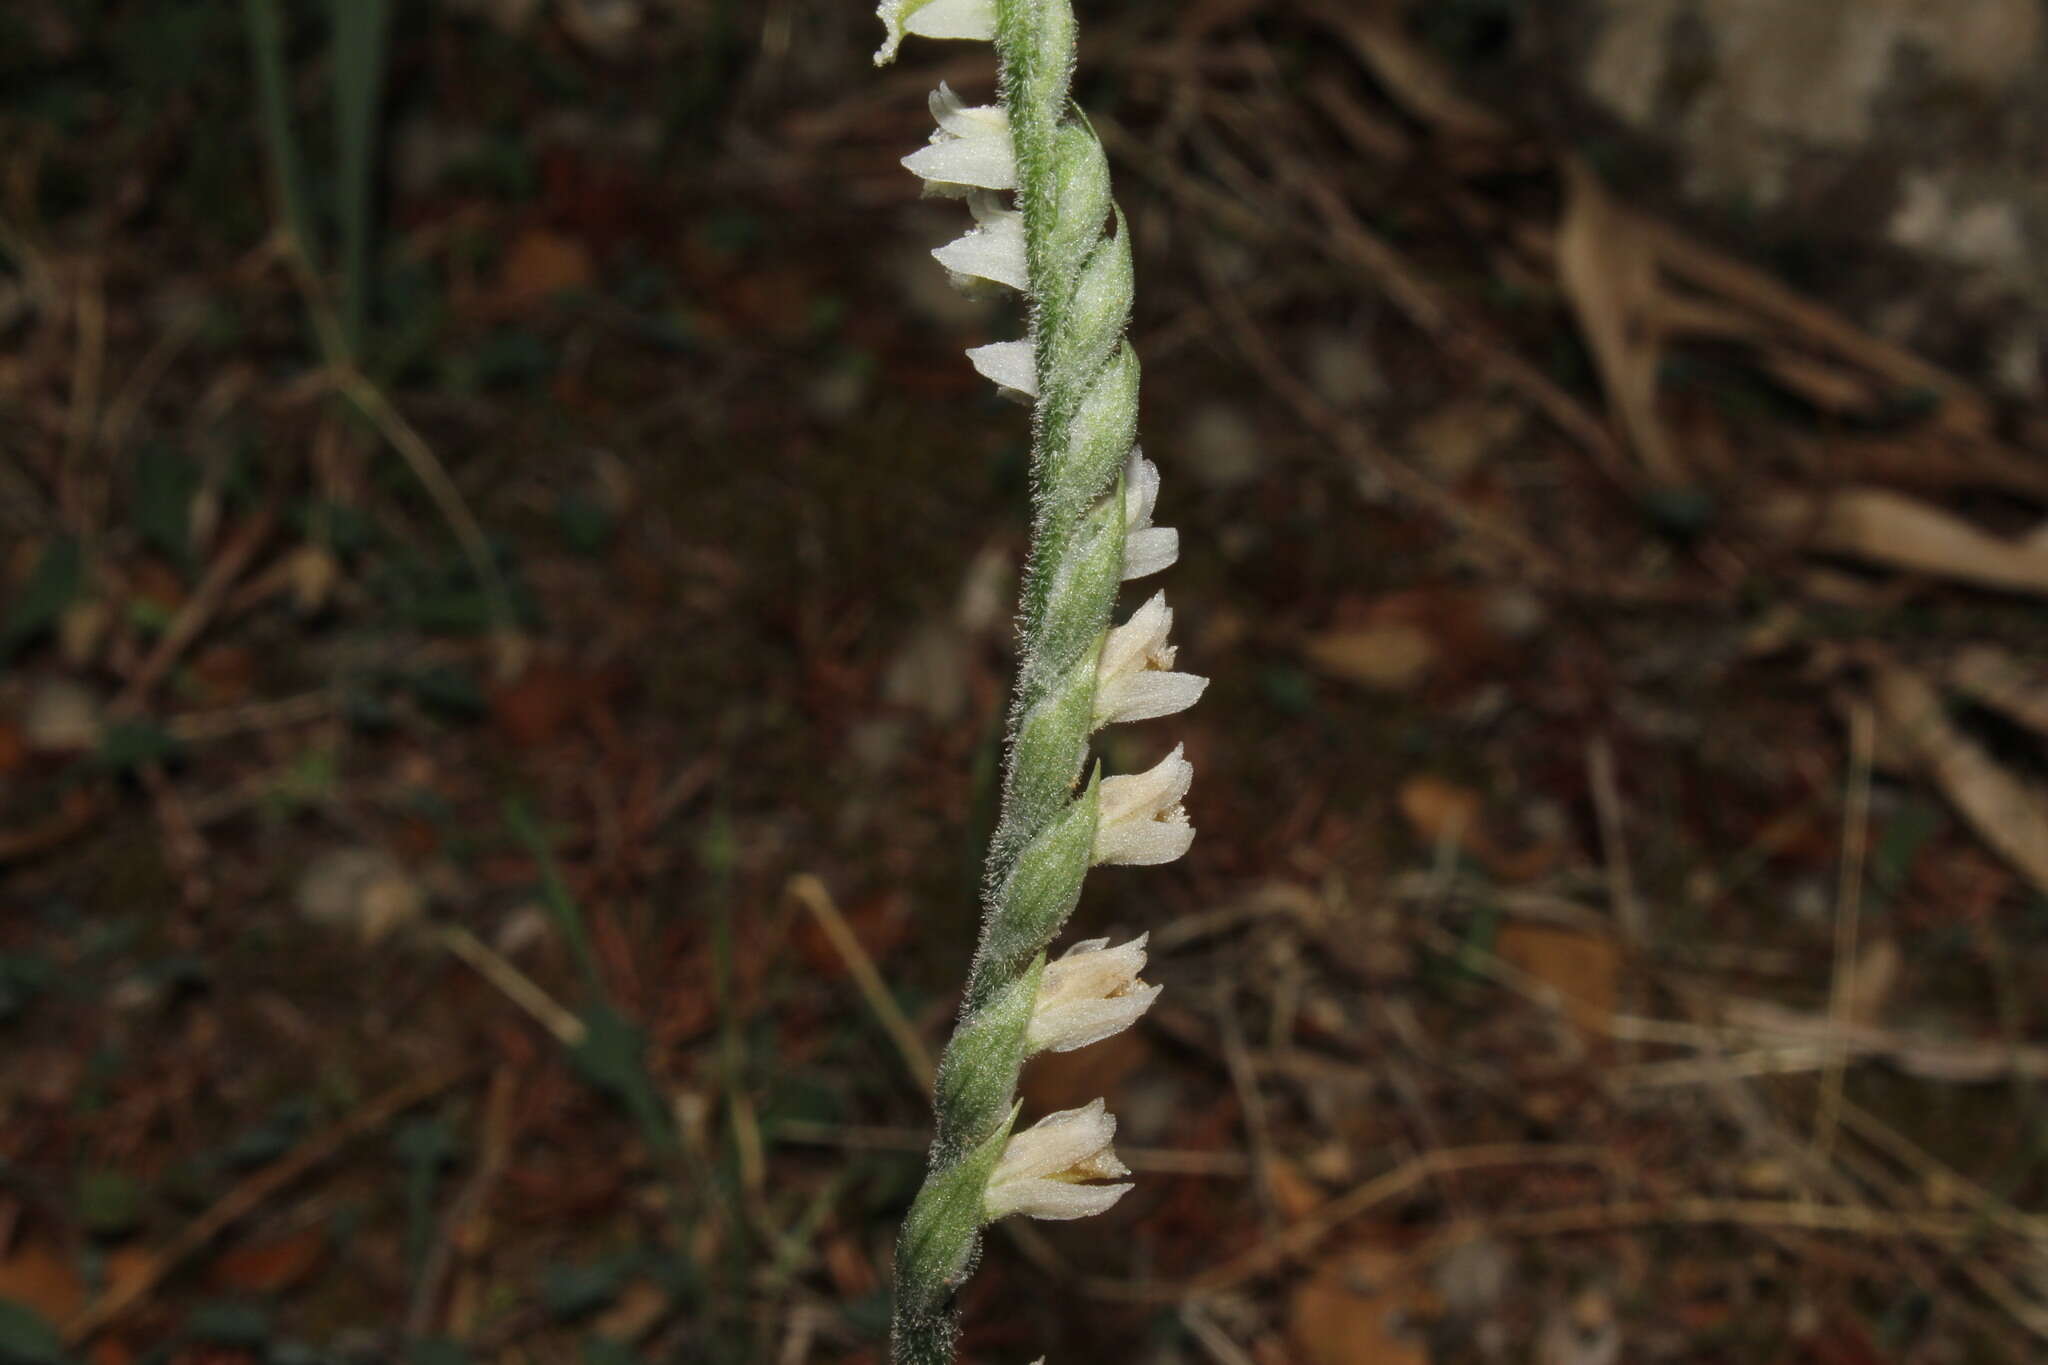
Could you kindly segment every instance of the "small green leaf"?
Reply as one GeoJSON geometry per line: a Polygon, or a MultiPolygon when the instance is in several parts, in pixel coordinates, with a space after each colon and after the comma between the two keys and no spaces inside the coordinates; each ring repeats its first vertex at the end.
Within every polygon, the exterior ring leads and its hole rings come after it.
{"type": "Polygon", "coordinates": [[[954,1165],[933,1171],[916,1197],[899,1236],[896,1255],[897,1293],[904,1301],[928,1309],[939,1302],[970,1271],[983,1223],[983,1202],[985,1187],[1006,1145],[1018,1111],[1014,1106],[1001,1123],[954,1165]]]}
{"type": "Polygon", "coordinates": [[[1084,790],[1049,827],[1022,850],[998,894],[1002,905],[991,918],[977,976],[1000,981],[1018,972],[1045,947],[1077,902],[1093,853],[1099,810],[1099,766],[1084,790]]]}
{"type": "Polygon", "coordinates": [[[1052,359],[1055,381],[1078,385],[1090,383],[1117,346],[1127,324],[1131,307],[1134,279],[1129,233],[1124,230],[1100,240],[1086,258],[1075,284],[1065,326],[1054,346],[1052,359]]]}
{"type": "MultiPolygon", "coordinates": [[[[1092,130],[1082,123],[1068,123],[1060,127],[1054,137],[1052,180],[1056,202],[1051,229],[1047,236],[1045,254],[1062,281],[1072,278],[1089,249],[1102,234],[1112,206],[1110,172],[1104,151],[1092,130]]],[[[1064,302],[1065,287],[1054,284],[1064,302]]]]}
{"type": "Polygon", "coordinates": [[[1135,441],[1139,400],[1140,367],[1134,350],[1127,344],[1118,347],[1090,386],[1066,426],[1064,443],[1051,454],[1050,483],[1072,489],[1070,515],[1078,515],[1117,472],[1135,441]]]}
{"type": "Polygon", "coordinates": [[[1050,818],[1069,795],[1085,761],[1093,719],[1096,668],[1100,650],[1087,650],[1058,683],[1019,720],[1013,747],[1011,815],[1024,828],[1033,828],[1050,818]]]}
{"type": "Polygon", "coordinates": [[[944,1146],[958,1140],[953,1135],[979,1133],[996,1124],[1010,1102],[1025,1051],[1024,1040],[1038,991],[1045,958],[1040,953],[1018,977],[1010,980],[985,1004],[979,1007],[961,1024],[947,1048],[938,1074],[935,1110],[941,1121],[940,1144],[944,1146]]]}

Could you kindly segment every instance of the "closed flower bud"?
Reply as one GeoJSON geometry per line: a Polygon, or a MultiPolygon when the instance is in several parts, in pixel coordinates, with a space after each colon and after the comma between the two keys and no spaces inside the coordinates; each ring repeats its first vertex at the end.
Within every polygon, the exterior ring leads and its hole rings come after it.
{"type": "Polygon", "coordinates": [[[1169,862],[1181,856],[1191,844],[1194,833],[1181,802],[1192,784],[1192,767],[1183,756],[1183,746],[1178,745],[1166,758],[1145,773],[1103,779],[1099,789],[1097,830],[1092,857],[1096,864],[1152,865],[1169,862]]]}
{"type": "Polygon", "coordinates": [[[1068,1052],[1111,1036],[1129,1026],[1147,1010],[1162,988],[1138,979],[1145,962],[1146,934],[1111,949],[1107,937],[1082,941],[1044,967],[1026,1033],[1027,1051],[1068,1052]]]}
{"type": "Polygon", "coordinates": [[[1127,581],[1161,571],[1175,562],[1178,554],[1178,532],[1173,528],[1154,528],[1152,518],[1160,481],[1157,466],[1143,457],[1141,449],[1132,448],[1125,473],[1125,539],[1123,577],[1127,581]]]}
{"type": "Polygon", "coordinates": [[[990,1222],[1017,1212],[1043,1219],[1074,1219],[1106,1211],[1130,1188],[1130,1184],[1102,1185],[1081,1183],[1130,1174],[1111,1148],[1117,1121],[1105,1111],[1104,1101],[1099,1098],[1085,1107],[1050,1114],[1028,1129],[1011,1136],[986,1186],[983,1202],[984,1217],[990,1222]]]}
{"type": "Polygon", "coordinates": [[[1209,680],[1198,675],[1169,671],[1177,652],[1167,641],[1173,616],[1160,591],[1136,611],[1128,622],[1108,632],[1099,661],[1094,720],[1095,726],[1154,718],[1184,711],[1200,697],[1209,680]]]}

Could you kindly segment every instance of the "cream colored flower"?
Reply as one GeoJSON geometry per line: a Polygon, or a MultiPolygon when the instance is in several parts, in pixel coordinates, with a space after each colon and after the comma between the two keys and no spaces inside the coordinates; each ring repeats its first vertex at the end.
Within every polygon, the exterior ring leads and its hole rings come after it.
{"type": "Polygon", "coordinates": [[[965,352],[976,371],[996,384],[1004,396],[1027,402],[1038,397],[1039,389],[1034,350],[1030,341],[1018,340],[994,343],[969,349],[965,352]]]}
{"type": "Polygon", "coordinates": [[[1028,1051],[1069,1052],[1118,1033],[1144,1014],[1162,987],[1145,983],[1138,975],[1145,965],[1147,934],[1111,949],[1107,937],[1081,941],[1044,967],[1026,1034],[1028,1051]]]}
{"type": "Polygon", "coordinates": [[[1028,1129],[1011,1136],[984,1192],[984,1215],[990,1222],[1017,1212],[1043,1219],[1073,1219],[1104,1212],[1131,1188],[1130,1184],[1103,1185],[1080,1183],[1130,1174],[1111,1148],[1117,1121],[1106,1113],[1102,1098],[1084,1107],[1050,1114],[1028,1129]]]}
{"type": "Polygon", "coordinates": [[[902,165],[925,180],[927,193],[962,197],[974,189],[1007,190],[1016,188],[1016,166],[1007,112],[1001,105],[968,106],[944,82],[929,98],[930,110],[939,125],[928,145],[902,159],[902,165]]]}
{"type": "Polygon", "coordinates": [[[887,30],[884,46],[875,53],[876,65],[884,65],[894,59],[902,37],[909,35],[938,39],[959,39],[992,41],[995,33],[996,16],[994,0],[883,0],[877,11],[887,30]]]}
{"type": "Polygon", "coordinates": [[[1179,712],[1194,704],[1209,683],[1203,676],[1169,671],[1178,651],[1167,640],[1173,617],[1162,592],[1156,593],[1124,624],[1108,632],[1098,664],[1094,719],[1095,726],[1154,718],[1179,712]]]}
{"type": "Polygon", "coordinates": [[[978,227],[931,253],[948,271],[954,285],[971,294],[983,280],[1023,292],[1028,289],[1028,270],[1022,213],[1004,207],[994,192],[974,190],[966,198],[978,227]]]}
{"type": "Polygon", "coordinates": [[[1175,528],[1153,528],[1152,517],[1160,480],[1157,467],[1134,446],[1129,458],[1125,473],[1125,515],[1126,531],[1123,578],[1127,581],[1161,571],[1175,562],[1178,554],[1178,534],[1175,528]]]}
{"type": "Polygon", "coordinates": [[[1098,824],[1093,854],[1095,864],[1151,865],[1169,862],[1181,856],[1192,843],[1194,831],[1181,804],[1192,783],[1192,767],[1183,756],[1183,746],[1179,745],[1159,763],[1145,773],[1107,778],[1101,781],[1098,802],[1098,824]]]}

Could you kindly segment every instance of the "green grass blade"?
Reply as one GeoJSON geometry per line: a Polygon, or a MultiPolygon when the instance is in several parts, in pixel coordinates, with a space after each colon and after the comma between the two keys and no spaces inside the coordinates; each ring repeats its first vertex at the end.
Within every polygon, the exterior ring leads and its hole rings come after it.
{"type": "Polygon", "coordinates": [[[257,85],[258,111],[268,153],[276,200],[294,246],[317,274],[318,246],[311,232],[311,217],[305,192],[299,147],[292,125],[285,50],[284,24],[278,0],[243,0],[257,85]]]}
{"type": "Polygon", "coordinates": [[[342,242],[342,327],[352,352],[361,355],[371,293],[370,254],[378,114],[382,102],[390,11],[389,0],[330,0],[334,35],[336,122],[340,174],[339,207],[342,242]]]}

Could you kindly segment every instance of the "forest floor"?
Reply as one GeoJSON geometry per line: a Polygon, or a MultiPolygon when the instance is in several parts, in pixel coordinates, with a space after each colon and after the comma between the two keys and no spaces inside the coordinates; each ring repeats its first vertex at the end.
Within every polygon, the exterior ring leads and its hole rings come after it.
{"type": "MultiPolygon", "coordinates": [[[[0,1362],[879,1362],[893,1233],[921,1174],[928,1087],[970,949],[1005,706],[1029,429],[959,355],[1020,328],[1014,305],[954,296],[926,253],[961,227],[895,163],[927,136],[930,87],[991,88],[987,49],[929,44],[877,75],[865,6],[400,6],[369,207],[337,164],[339,55],[317,21],[284,34],[313,263],[280,231],[241,6],[33,1],[0,16],[0,1362]],[[344,265],[350,222],[369,224],[367,265],[344,265]]],[[[1137,1029],[1026,1073],[1027,1114],[1108,1098],[1137,1187],[1104,1221],[1003,1230],[965,1294],[967,1359],[1340,1365],[2023,1362],[2048,1351],[2048,682],[2047,417],[1874,336],[1752,242],[1726,242],[1603,188],[1601,134],[1525,115],[1479,54],[1345,7],[1134,5],[1087,30],[1077,94],[1108,147],[1137,251],[1145,439],[1183,555],[1165,577],[1185,666],[1214,680],[1194,711],[1107,738],[1112,772],[1187,744],[1197,842],[1180,863],[1092,875],[1071,935],[1148,933],[1161,1002],[1137,1029]]]]}

